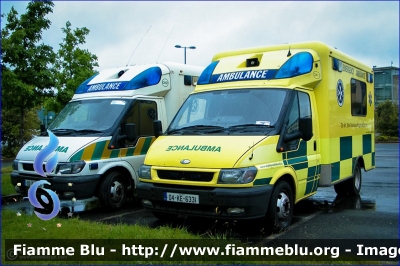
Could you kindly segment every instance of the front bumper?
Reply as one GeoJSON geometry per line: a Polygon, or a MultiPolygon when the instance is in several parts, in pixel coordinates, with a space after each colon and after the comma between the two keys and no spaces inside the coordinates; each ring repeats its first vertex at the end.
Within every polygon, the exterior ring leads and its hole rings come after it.
{"type": "Polygon", "coordinates": [[[101,175],[98,174],[94,175],[78,176],[70,177],[66,176],[62,176],[42,177],[38,175],[24,174],[17,171],[12,171],[11,176],[11,182],[15,187],[18,193],[20,193],[24,196],[26,196],[30,187],[26,185],[26,180],[35,181],[44,180],[48,181],[52,185],[45,185],[44,188],[49,189],[55,192],[58,196],[60,200],[83,199],[93,198],[98,183],[101,175]]]}
{"type": "Polygon", "coordinates": [[[267,211],[269,202],[273,187],[269,185],[264,186],[241,188],[212,188],[206,187],[176,186],[165,185],[143,182],[138,182],[136,189],[136,197],[142,199],[142,205],[149,210],[170,213],[194,216],[198,216],[211,218],[230,219],[251,219],[264,217],[267,211]],[[190,194],[199,196],[199,204],[191,204],[165,201],[164,196],[166,192],[173,193],[190,194]],[[233,208],[237,209],[243,209],[243,212],[230,212],[233,208]]]}

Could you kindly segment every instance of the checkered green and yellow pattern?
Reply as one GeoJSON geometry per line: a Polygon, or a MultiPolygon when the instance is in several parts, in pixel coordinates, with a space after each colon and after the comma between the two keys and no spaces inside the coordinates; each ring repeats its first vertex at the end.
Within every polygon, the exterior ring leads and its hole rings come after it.
{"type": "Polygon", "coordinates": [[[365,135],[345,136],[322,140],[318,144],[314,138],[308,142],[300,141],[298,149],[281,153],[281,164],[278,164],[274,167],[264,170],[263,175],[268,178],[259,178],[254,181],[253,185],[264,185],[273,183],[274,176],[280,171],[290,174],[295,177],[296,187],[296,201],[316,193],[318,187],[325,186],[330,186],[341,180],[351,177],[353,173],[357,160],[361,160],[361,165],[367,170],[375,168],[375,161],[374,138],[373,134],[363,134],[365,135]],[[294,172],[288,172],[288,170],[283,170],[284,168],[289,169],[294,172]]]}
{"type": "Polygon", "coordinates": [[[296,173],[297,178],[298,182],[298,190],[296,194],[300,197],[316,192],[319,185],[319,181],[320,177],[321,167],[318,163],[319,156],[314,156],[313,147],[312,148],[313,141],[306,142],[301,140],[300,142],[298,150],[282,153],[282,159],[285,166],[291,166],[296,173]]]}
{"type": "Polygon", "coordinates": [[[321,163],[322,167],[321,182],[320,186],[330,186],[340,180],[353,175],[353,171],[358,158],[361,158],[364,166],[365,170],[369,170],[375,168],[375,161],[374,138],[374,134],[363,134],[365,135],[346,136],[320,141],[330,149],[324,152],[321,163]]]}
{"type": "Polygon", "coordinates": [[[109,149],[108,147],[111,140],[104,140],[91,144],[84,148],[80,150],[75,154],[71,157],[70,161],[76,161],[83,160],[87,161],[100,160],[114,158],[131,156],[142,155],[146,154],[150,146],[154,141],[156,137],[141,137],[137,142],[136,146],[128,148],[116,149],[109,149]]]}

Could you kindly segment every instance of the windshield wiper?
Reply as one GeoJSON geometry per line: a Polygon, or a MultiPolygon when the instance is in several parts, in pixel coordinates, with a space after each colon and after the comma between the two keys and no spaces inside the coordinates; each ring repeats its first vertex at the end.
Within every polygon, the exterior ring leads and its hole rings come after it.
{"type": "Polygon", "coordinates": [[[189,126],[181,128],[175,129],[168,131],[167,130],[167,134],[172,134],[180,131],[193,133],[197,132],[202,134],[207,133],[211,133],[221,131],[225,129],[225,128],[220,126],[206,125],[195,125],[193,126],[189,126]]]}
{"type": "Polygon", "coordinates": [[[74,130],[76,129],[54,129],[50,131],[58,135],[69,135],[74,133],[77,134],[92,134],[105,133],[102,131],[90,129],[74,130]]]}
{"type": "Polygon", "coordinates": [[[243,130],[243,132],[245,132],[252,131],[256,129],[269,128],[273,128],[273,126],[264,124],[239,124],[241,125],[236,125],[228,127],[228,130],[243,130]]]}
{"type": "Polygon", "coordinates": [[[89,134],[92,133],[104,133],[103,131],[90,129],[84,129],[80,130],[75,130],[76,133],[82,134],[89,133],[89,134]]]}
{"type": "Polygon", "coordinates": [[[236,125],[228,127],[228,129],[235,128],[250,127],[266,127],[271,128],[274,126],[263,124],[257,124],[251,123],[253,124],[248,123],[250,124],[244,124],[236,125]]]}
{"type": "MultiPolygon", "coordinates": [[[[49,129],[49,131],[58,135],[68,135],[75,132],[77,130],[72,129],[68,129],[58,128],[56,129],[49,129]]],[[[46,133],[47,135],[47,132],[46,133]]]]}

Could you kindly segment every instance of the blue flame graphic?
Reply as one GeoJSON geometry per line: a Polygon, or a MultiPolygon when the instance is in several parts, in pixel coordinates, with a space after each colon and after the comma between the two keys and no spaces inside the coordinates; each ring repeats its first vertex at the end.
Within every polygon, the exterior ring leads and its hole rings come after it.
{"type": "Polygon", "coordinates": [[[49,143],[44,149],[39,152],[34,161],[34,170],[40,175],[46,178],[46,173],[52,173],[52,171],[55,167],[57,163],[58,157],[58,152],[51,158],[48,160],[45,166],[46,172],[44,172],[43,168],[43,164],[46,157],[50,155],[53,151],[55,151],[58,146],[59,142],[58,138],[54,135],[51,131],[47,130],[50,139],[49,143]]]}

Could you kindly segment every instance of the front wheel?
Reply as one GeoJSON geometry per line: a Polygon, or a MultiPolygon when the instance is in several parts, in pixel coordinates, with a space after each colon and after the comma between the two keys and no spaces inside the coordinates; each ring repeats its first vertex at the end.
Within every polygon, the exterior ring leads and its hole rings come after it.
{"type": "Polygon", "coordinates": [[[125,202],[127,197],[127,187],[123,177],[120,172],[115,171],[107,174],[102,182],[100,186],[99,197],[101,205],[104,209],[115,210],[121,208],[125,202]]]}
{"type": "Polygon", "coordinates": [[[274,233],[279,232],[285,229],[290,226],[292,220],[294,207],[293,195],[292,190],[289,184],[285,181],[281,181],[276,184],[274,189],[272,193],[268,209],[266,216],[267,221],[267,225],[271,228],[274,233]]]}

